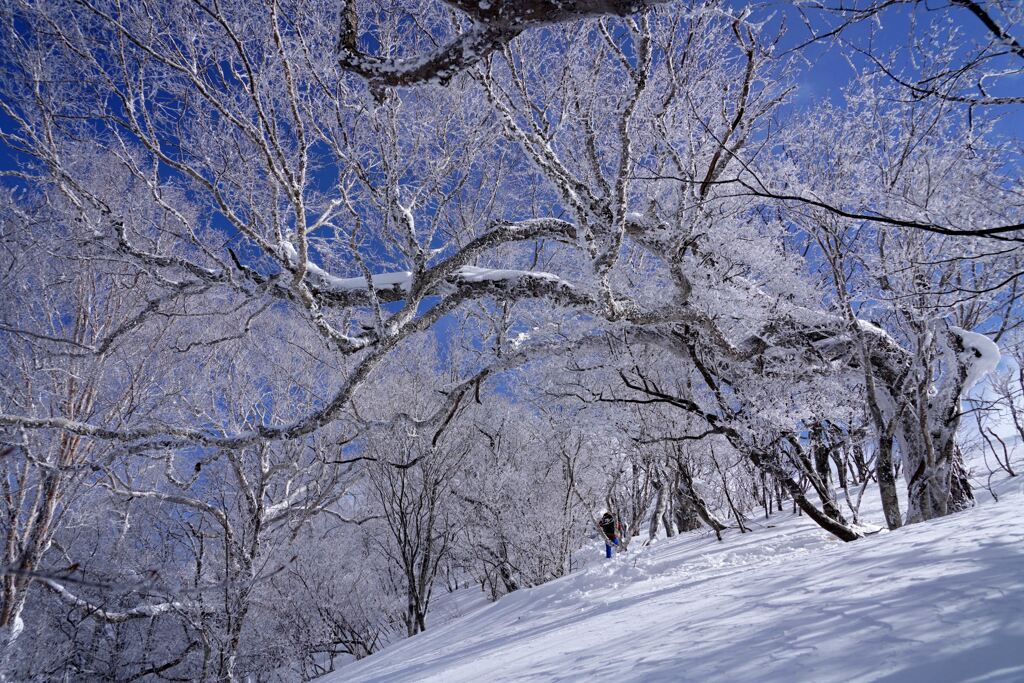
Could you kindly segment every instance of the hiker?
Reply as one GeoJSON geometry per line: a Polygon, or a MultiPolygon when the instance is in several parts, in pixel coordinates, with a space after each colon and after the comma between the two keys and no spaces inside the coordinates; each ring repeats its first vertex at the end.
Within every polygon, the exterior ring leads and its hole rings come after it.
{"type": "Polygon", "coordinates": [[[612,545],[619,546],[620,544],[617,521],[610,511],[603,509],[601,515],[598,525],[605,537],[606,554],[606,558],[611,558],[613,551],[612,545]]]}

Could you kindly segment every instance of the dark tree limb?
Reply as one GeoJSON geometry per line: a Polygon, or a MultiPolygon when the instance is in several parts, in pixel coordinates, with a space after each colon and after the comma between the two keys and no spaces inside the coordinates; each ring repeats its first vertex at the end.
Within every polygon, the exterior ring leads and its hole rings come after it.
{"type": "Polygon", "coordinates": [[[387,58],[366,54],[359,48],[358,13],[355,0],[343,0],[341,4],[338,49],[340,64],[344,69],[362,76],[378,91],[384,87],[409,86],[430,82],[444,83],[506,45],[526,29],[593,17],[611,15],[624,16],[646,10],[667,0],[493,0],[489,3],[466,0],[445,0],[446,4],[466,14],[473,24],[469,29],[427,54],[404,58],[387,58]]]}

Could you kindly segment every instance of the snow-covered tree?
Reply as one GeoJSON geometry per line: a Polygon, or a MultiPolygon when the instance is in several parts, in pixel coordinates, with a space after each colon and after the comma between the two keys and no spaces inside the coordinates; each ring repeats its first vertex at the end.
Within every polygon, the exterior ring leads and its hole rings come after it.
{"type": "MultiPolygon", "coordinates": [[[[0,8],[3,222],[0,409],[5,556],[0,615],[5,656],[76,676],[101,661],[112,680],[159,674],[228,680],[285,671],[309,676],[424,628],[438,582],[478,582],[492,598],[573,571],[601,506],[614,510],[630,538],[707,526],[721,538],[789,501],[834,536],[850,542],[864,535],[851,482],[877,478],[890,528],[969,507],[973,497],[957,438],[966,394],[999,359],[996,343],[1019,328],[1020,166],[988,115],[991,93],[966,101],[962,80],[930,78],[964,54],[939,49],[915,86],[874,58],[836,102],[798,100],[802,66],[773,21],[725,2],[305,2],[11,2],[0,8]],[[18,653],[17,633],[62,619],[77,625],[61,642],[78,644],[89,627],[90,647],[18,653]],[[267,642],[289,593],[311,607],[279,646],[267,642]],[[115,520],[111,543],[83,537],[68,520],[115,520]],[[342,549],[330,570],[307,566],[336,540],[342,549]],[[910,493],[905,518],[897,503],[897,470],[910,493]],[[936,91],[904,97],[927,80],[936,91]],[[29,625],[25,605],[39,600],[29,625]]],[[[1017,52],[1006,28],[1016,10],[954,3],[997,26],[963,74],[986,83],[1017,52]]]]}

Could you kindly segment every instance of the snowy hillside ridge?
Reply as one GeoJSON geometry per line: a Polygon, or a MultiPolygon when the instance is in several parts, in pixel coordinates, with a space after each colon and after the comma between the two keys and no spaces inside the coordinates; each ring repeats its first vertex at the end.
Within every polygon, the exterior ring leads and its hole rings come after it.
{"type": "Polygon", "coordinates": [[[998,683],[1024,680],[1024,524],[1024,482],[1019,477],[1002,483],[998,502],[986,501],[969,511],[844,545],[800,517],[781,514],[744,536],[731,531],[722,544],[700,531],[639,548],[537,588],[518,591],[448,624],[422,633],[320,679],[321,683],[427,681],[645,681],[802,681],[973,682],[998,683]]]}

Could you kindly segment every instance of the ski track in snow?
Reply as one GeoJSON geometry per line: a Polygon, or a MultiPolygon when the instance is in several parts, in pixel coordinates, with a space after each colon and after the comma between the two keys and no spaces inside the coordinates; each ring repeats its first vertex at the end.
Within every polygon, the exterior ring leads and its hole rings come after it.
{"type": "Polygon", "coordinates": [[[695,681],[949,683],[1004,683],[1024,681],[1024,476],[1003,483],[998,503],[989,500],[964,513],[843,545],[806,520],[783,512],[744,535],[730,529],[722,543],[699,531],[642,548],[636,538],[630,551],[534,589],[519,591],[321,678],[321,683],[576,681],[695,681]]]}

